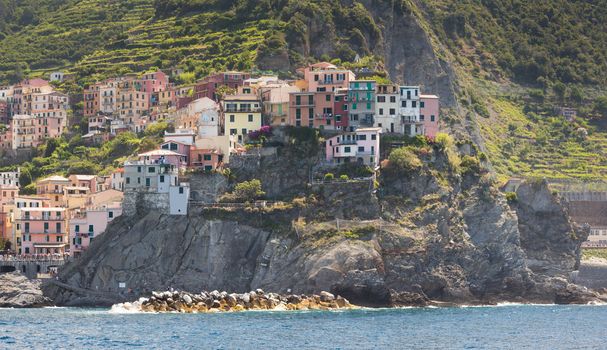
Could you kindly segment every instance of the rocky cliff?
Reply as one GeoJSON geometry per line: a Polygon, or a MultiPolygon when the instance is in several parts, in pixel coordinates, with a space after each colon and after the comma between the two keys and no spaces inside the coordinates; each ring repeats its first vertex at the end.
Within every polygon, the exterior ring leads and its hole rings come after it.
{"type": "MultiPolygon", "coordinates": [[[[258,288],[278,293],[312,294],[325,290],[344,296],[356,305],[424,305],[430,300],[458,303],[489,303],[505,301],[559,303],[586,302],[595,298],[595,294],[567,282],[567,275],[578,263],[577,249],[582,238],[575,233],[557,202],[543,184],[521,186],[518,206],[513,211],[485,174],[474,170],[455,170],[439,146],[419,153],[424,164],[408,171],[396,170],[389,164],[385,165],[377,184],[367,180],[309,185],[303,196],[265,208],[226,208],[192,207],[187,218],[158,215],[152,212],[116,220],[104,235],[95,240],[90,250],[77,262],[66,266],[60,273],[58,283],[50,283],[44,289],[58,304],[72,305],[119,301],[149,294],[152,290],[180,289],[195,292],[214,289],[243,292],[258,288]],[[94,297],[104,292],[104,299],[94,297]]],[[[282,168],[275,173],[289,178],[289,170],[282,168]]],[[[271,188],[273,184],[264,180],[265,188],[271,188]]]]}

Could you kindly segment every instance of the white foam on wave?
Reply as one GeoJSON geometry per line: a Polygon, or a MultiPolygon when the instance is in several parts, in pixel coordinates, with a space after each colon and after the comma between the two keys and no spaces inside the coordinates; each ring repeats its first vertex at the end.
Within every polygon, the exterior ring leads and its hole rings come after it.
{"type": "Polygon", "coordinates": [[[133,314],[144,313],[144,312],[141,307],[141,304],[138,300],[137,302],[129,303],[129,302],[117,304],[112,305],[111,309],[108,312],[112,314],[133,314]]]}

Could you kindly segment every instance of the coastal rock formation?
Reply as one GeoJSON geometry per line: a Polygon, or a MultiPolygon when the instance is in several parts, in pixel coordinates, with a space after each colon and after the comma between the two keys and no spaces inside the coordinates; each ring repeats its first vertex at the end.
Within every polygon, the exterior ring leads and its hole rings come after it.
{"type": "Polygon", "coordinates": [[[527,265],[532,271],[553,276],[562,276],[567,277],[571,271],[578,270],[581,256],[581,243],[587,240],[589,233],[589,227],[578,227],[571,222],[566,207],[560,201],[557,195],[551,193],[546,182],[536,182],[532,183],[523,183],[516,191],[517,199],[513,206],[519,219],[519,229],[522,248],[525,252],[527,265]]]}
{"type": "Polygon", "coordinates": [[[123,303],[112,306],[114,310],[154,312],[174,312],[191,313],[234,312],[250,310],[272,310],[276,311],[293,310],[318,310],[349,309],[354,307],[345,299],[324,291],[317,295],[282,295],[274,293],[266,293],[261,289],[240,294],[215,291],[209,292],[204,291],[198,294],[177,291],[153,292],[151,298],[143,298],[133,303],[123,303]]]}
{"type": "Polygon", "coordinates": [[[43,295],[39,281],[31,280],[19,273],[14,272],[0,274],[0,307],[17,308],[42,307],[52,305],[52,301],[43,295]]]}
{"type": "MultiPolygon", "coordinates": [[[[326,291],[342,296],[355,305],[370,306],[426,305],[437,302],[464,304],[493,303],[502,301],[546,303],[586,303],[598,297],[593,292],[570,283],[567,276],[577,265],[580,236],[575,232],[545,184],[522,186],[517,210],[512,210],[488,177],[473,169],[455,170],[439,146],[421,156],[424,166],[408,171],[393,171],[387,164],[376,184],[371,180],[352,181],[345,184],[322,184],[303,188],[297,180],[289,191],[289,181],[280,181],[278,187],[287,192],[302,194],[290,203],[281,203],[265,208],[222,208],[192,207],[187,218],[166,216],[151,212],[137,217],[123,217],[114,221],[106,233],[97,239],[79,261],[67,265],[60,272],[58,281],[51,281],[44,290],[60,305],[90,305],[98,293],[105,293],[96,303],[119,302],[150,296],[153,291],[173,288],[186,291],[223,290],[242,293],[259,288],[276,293],[313,295],[326,291]],[[560,259],[555,270],[545,268],[560,259]],[[552,237],[545,237],[544,228],[552,237]]],[[[287,177],[302,170],[283,167],[274,170],[274,177],[287,177]]],[[[274,193],[272,182],[264,181],[264,189],[274,193]]]]}

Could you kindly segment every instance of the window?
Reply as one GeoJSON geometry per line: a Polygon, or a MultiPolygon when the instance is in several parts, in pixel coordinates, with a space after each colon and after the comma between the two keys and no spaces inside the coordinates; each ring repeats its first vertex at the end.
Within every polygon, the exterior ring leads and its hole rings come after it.
{"type": "Polygon", "coordinates": [[[412,101],[412,108],[417,108],[417,101],[412,101]]]}
{"type": "Polygon", "coordinates": [[[296,105],[301,105],[301,97],[302,96],[298,95],[296,97],[296,105]]]}
{"type": "Polygon", "coordinates": [[[61,223],[56,223],[56,233],[60,233],[62,232],[62,228],[61,223]]]}
{"type": "Polygon", "coordinates": [[[435,120],[435,115],[431,115],[431,122],[434,122],[435,120]]]}
{"type": "Polygon", "coordinates": [[[94,225],[89,225],[88,228],[88,232],[90,233],[94,232],[94,225]]]}
{"type": "Polygon", "coordinates": [[[358,148],[358,152],[364,152],[364,146],[359,146],[358,148]]]}
{"type": "Polygon", "coordinates": [[[127,177],[126,180],[126,184],[130,184],[130,177],[127,177]]]}
{"type": "Polygon", "coordinates": [[[299,120],[301,119],[301,109],[297,108],[296,111],[296,119],[299,120]]]}
{"type": "Polygon", "coordinates": [[[63,240],[61,236],[56,236],[56,242],[60,243],[64,241],[63,240]]]}
{"type": "Polygon", "coordinates": [[[385,96],[377,96],[377,102],[383,103],[384,101],[385,103],[385,96]]]}
{"type": "Polygon", "coordinates": [[[390,116],[391,115],[395,115],[396,113],[395,114],[395,109],[391,108],[389,111],[390,116]]]}
{"type": "Polygon", "coordinates": [[[248,129],[244,128],[242,130],[242,135],[246,135],[247,134],[247,130],[248,129]]]}
{"type": "Polygon", "coordinates": [[[236,135],[237,133],[237,129],[230,129],[230,135],[236,135]]]}
{"type": "Polygon", "coordinates": [[[160,183],[164,183],[165,181],[165,176],[163,175],[161,175],[159,181],[160,183]]]}
{"type": "Polygon", "coordinates": [[[204,156],[204,160],[207,161],[211,161],[212,159],[212,155],[210,154],[205,154],[204,156]]]}
{"type": "Polygon", "coordinates": [[[390,101],[391,103],[395,103],[396,101],[396,96],[390,96],[390,101]]]}
{"type": "Polygon", "coordinates": [[[408,107],[407,106],[407,101],[402,101],[401,106],[404,108],[408,107]]]}
{"type": "Polygon", "coordinates": [[[314,103],[314,97],[313,95],[309,95],[308,98],[308,103],[309,105],[313,105],[314,103]]]}
{"type": "Polygon", "coordinates": [[[234,115],[230,115],[229,119],[230,117],[230,122],[233,123],[235,122],[235,116],[234,115]]]}
{"type": "Polygon", "coordinates": [[[249,122],[253,122],[253,115],[248,115],[248,120],[249,122]]]}
{"type": "Polygon", "coordinates": [[[149,167],[148,170],[149,173],[155,173],[155,167],[149,167]]]}
{"type": "Polygon", "coordinates": [[[368,135],[364,134],[359,135],[357,136],[358,140],[364,141],[368,138],[365,137],[368,135]]]}
{"type": "Polygon", "coordinates": [[[384,113],[383,108],[380,108],[379,111],[379,115],[383,115],[384,113]]]}
{"type": "Polygon", "coordinates": [[[109,211],[108,213],[108,217],[111,218],[115,217],[114,216],[114,215],[113,211],[109,211]]]}
{"type": "Polygon", "coordinates": [[[151,185],[151,183],[150,178],[146,178],[146,187],[150,187],[151,185]]]}
{"type": "Polygon", "coordinates": [[[371,140],[376,140],[377,139],[377,135],[376,134],[372,134],[371,136],[371,140]]]}
{"type": "Polygon", "coordinates": [[[344,152],[347,153],[351,152],[351,147],[347,146],[345,147],[344,148],[344,152]]]}
{"type": "Polygon", "coordinates": [[[420,101],[420,108],[425,108],[425,102],[424,101],[420,101]]]}
{"type": "Polygon", "coordinates": [[[184,188],[183,187],[179,187],[179,194],[183,194],[184,192],[184,188]]]}
{"type": "Polygon", "coordinates": [[[170,145],[170,149],[174,151],[178,149],[178,145],[175,143],[171,143],[170,145]]]}
{"type": "Polygon", "coordinates": [[[137,167],[137,172],[140,173],[141,173],[142,169],[142,167],[140,166],[137,167]]]}
{"type": "Polygon", "coordinates": [[[420,121],[424,121],[425,120],[425,116],[424,115],[420,115],[420,121]]]}
{"type": "Polygon", "coordinates": [[[80,232],[80,226],[79,225],[75,225],[75,232],[78,233],[80,232]]]}
{"type": "Polygon", "coordinates": [[[352,110],[356,110],[357,109],[357,105],[358,104],[354,103],[352,105],[352,110]]]}

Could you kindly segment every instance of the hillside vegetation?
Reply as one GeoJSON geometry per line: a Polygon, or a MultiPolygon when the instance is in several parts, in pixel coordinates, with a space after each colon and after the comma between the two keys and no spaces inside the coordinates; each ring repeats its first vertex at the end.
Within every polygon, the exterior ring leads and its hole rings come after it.
{"type": "MultiPolygon", "coordinates": [[[[347,0],[333,1],[311,0],[109,0],[0,0],[0,83],[16,82],[24,76],[40,76],[56,69],[75,73],[80,86],[105,77],[146,70],[155,67],[167,70],[176,66],[185,72],[173,78],[179,83],[191,83],[213,71],[229,69],[248,70],[269,70],[292,77],[296,68],[310,61],[331,60],[337,63],[350,63],[358,55],[364,59],[362,64],[382,69],[388,34],[394,21],[416,20],[431,40],[436,57],[450,64],[454,71],[459,109],[447,111],[444,124],[454,130],[467,130],[502,177],[517,175],[572,179],[607,179],[607,137],[603,120],[607,113],[607,7],[603,1],[443,0],[347,0]],[[582,117],[572,123],[557,115],[553,108],[564,105],[576,107],[582,117]]],[[[421,39],[411,32],[411,37],[397,38],[403,41],[421,39]]]]}

